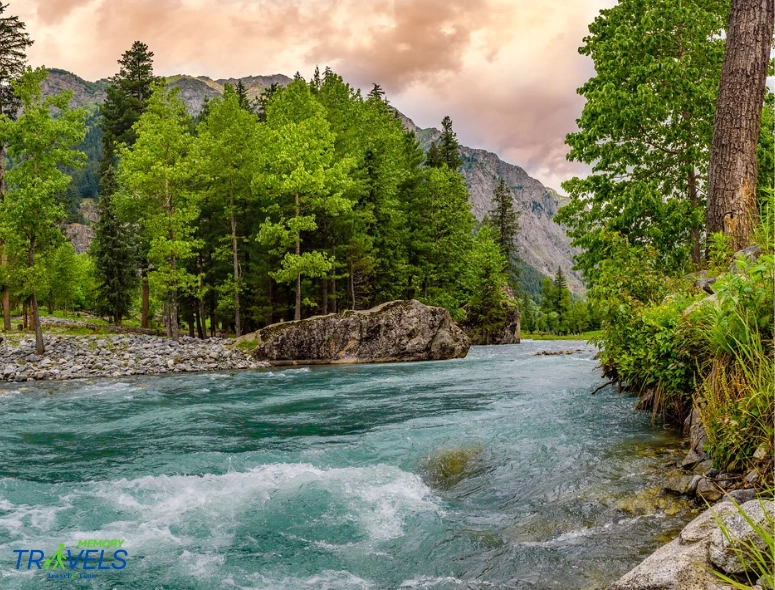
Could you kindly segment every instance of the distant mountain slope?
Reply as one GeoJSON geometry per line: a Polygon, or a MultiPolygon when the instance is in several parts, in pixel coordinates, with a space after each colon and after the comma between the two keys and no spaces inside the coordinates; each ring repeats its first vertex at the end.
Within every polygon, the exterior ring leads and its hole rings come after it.
{"type": "MultiPolygon", "coordinates": [[[[510,188],[516,205],[521,213],[520,220],[519,251],[524,263],[546,276],[552,276],[559,266],[568,277],[570,290],[580,294],[585,290],[579,276],[572,268],[573,251],[563,228],[552,221],[559,206],[565,203],[566,198],[532,178],[520,167],[503,161],[494,153],[461,145],[461,154],[464,162],[463,169],[469,191],[472,209],[477,219],[481,220],[490,208],[492,195],[499,178],[503,177],[510,188]]],[[[180,96],[192,115],[199,114],[205,101],[222,94],[225,83],[235,85],[241,80],[252,99],[273,83],[283,86],[291,82],[291,78],[280,74],[270,76],[254,76],[214,80],[205,76],[176,75],[167,78],[171,85],[180,89],[180,96]]],[[[108,81],[89,82],[65,70],[51,69],[49,77],[44,84],[44,93],[48,94],[71,89],[74,94],[72,104],[76,106],[99,105],[104,99],[108,81]]],[[[415,132],[422,146],[427,149],[432,141],[438,139],[440,132],[436,128],[421,129],[409,118],[396,111],[406,128],[415,132]]]]}

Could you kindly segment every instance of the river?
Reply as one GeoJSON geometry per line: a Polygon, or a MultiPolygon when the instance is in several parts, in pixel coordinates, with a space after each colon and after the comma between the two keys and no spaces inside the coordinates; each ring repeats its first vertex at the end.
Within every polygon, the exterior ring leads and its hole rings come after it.
{"type": "MultiPolygon", "coordinates": [[[[589,393],[601,382],[591,348],[580,342],[526,342],[519,346],[473,347],[466,359],[424,363],[298,368],[108,380],[14,384],[0,387],[0,587],[12,589],[73,587],[150,589],[391,590],[400,588],[467,589],[600,589],[639,562],[688,519],[685,507],[658,497],[660,508],[653,507],[658,474],[673,457],[678,440],[650,422],[650,416],[633,410],[634,400],[609,388],[592,397],[589,393]],[[52,580],[17,550],[41,549],[49,557],[60,543],[76,554],[79,540],[123,540],[125,568],[93,570],[87,580],[52,580]],[[571,355],[535,356],[539,350],[582,350],[571,355]]],[[[110,549],[102,567],[117,564],[110,549]]]]}

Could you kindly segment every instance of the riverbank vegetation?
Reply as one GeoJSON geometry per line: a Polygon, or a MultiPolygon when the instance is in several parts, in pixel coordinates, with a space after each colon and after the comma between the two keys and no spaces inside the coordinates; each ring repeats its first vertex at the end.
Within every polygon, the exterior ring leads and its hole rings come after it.
{"type": "Polygon", "coordinates": [[[597,339],[603,371],[619,385],[640,395],[640,405],[667,422],[681,425],[692,409],[697,410],[707,434],[706,450],[719,469],[734,471],[758,470],[760,480],[772,482],[773,434],[773,94],[764,86],[773,19],[761,5],[753,8],[739,2],[684,2],[679,5],[624,0],[595,19],[580,51],[594,60],[596,76],[578,90],[587,100],[577,132],[567,136],[571,159],[593,165],[592,175],[564,183],[572,201],[557,214],[582,252],[577,261],[590,288],[590,300],[600,313],[601,331],[597,339]],[[754,68],[755,75],[742,79],[740,60],[754,68]],[[719,106],[732,87],[744,94],[719,106]],[[733,155],[728,148],[734,143],[746,147],[733,155]],[[740,29],[752,34],[742,41],[740,29]],[[727,216],[719,222],[719,208],[727,216]]]}

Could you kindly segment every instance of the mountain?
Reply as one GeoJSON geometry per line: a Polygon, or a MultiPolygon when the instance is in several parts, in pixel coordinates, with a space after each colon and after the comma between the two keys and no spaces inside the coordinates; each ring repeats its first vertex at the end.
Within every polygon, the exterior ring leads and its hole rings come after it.
{"type": "MultiPolygon", "coordinates": [[[[577,272],[572,269],[574,252],[562,227],[552,221],[558,209],[568,199],[531,177],[520,167],[501,160],[497,154],[484,150],[461,146],[464,173],[468,187],[473,214],[481,221],[490,208],[492,195],[499,178],[504,178],[510,189],[516,206],[520,213],[519,253],[524,263],[523,277],[540,290],[541,276],[553,276],[559,266],[568,278],[569,288],[576,293],[584,293],[584,286],[577,272]]],[[[192,115],[198,114],[207,100],[222,94],[225,83],[235,85],[240,81],[246,86],[248,97],[256,97],[273,83],[283,86],[292,81],[286,76],[277,74],[270,76],[255,76],[214,80],[205,76],[176,75],[167,78],[171,86],[179,88],[181,98],[192,115]]],[[[44,95],[69,89],[73,91],[72,105],[93,109],[104,100],[108,80],[88,82],[69,72],[51,68],[49,77],[44,83],[44,95]]],[[[440,130],[433,128],[421,129],[407,116],[395,111],[406,128],[414,132],[425,149],[440,136],[440,130]]]]}

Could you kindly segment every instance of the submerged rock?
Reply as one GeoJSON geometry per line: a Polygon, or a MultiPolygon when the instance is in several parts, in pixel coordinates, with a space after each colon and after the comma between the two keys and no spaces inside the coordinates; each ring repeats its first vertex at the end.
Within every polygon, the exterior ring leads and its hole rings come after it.
{"type": "Polygon", "coordinates": [[[470,346],[469,339],[454,322],[446,309],[427,306],[415,300],[400,300],[386,303],[365,311],[351,311],[272,325],[239,339],[240,348],[248,348],[254,343],[252,354],[258,361],[267,361],[273,365],[309,364],[371,363],[452,359],[465,357],[470,346]]]}

